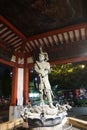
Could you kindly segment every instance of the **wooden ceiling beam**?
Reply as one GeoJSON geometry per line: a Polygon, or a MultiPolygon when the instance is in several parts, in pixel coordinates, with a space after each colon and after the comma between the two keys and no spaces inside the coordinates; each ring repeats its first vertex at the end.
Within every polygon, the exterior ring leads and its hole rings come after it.
{"type": "Polygon", "coordinates": [[[55,40],[54,40],[53,36],[51,37],[54,44],[55,45],[57,45],[55,40]]]}
{"type": "Polygon", "coordinates": [[[62,51],[65,51],[66,48],[68,48],[67,52],[68,51],[72,51],[70,50],[72,47],[73,54],[75,50],[74,51],[73,45],[77,50],[76,49],[77,53],[80,48],[81,52],[84,52],[87,47],[87,40],[83,40],[83,42],[81,39],[80,41],[76,41],[72,43],[68,44],[62,44],[56,45],[52,47],[47,48],[47,52],[51,53],[58,52],[59,52],[59,49],[60,51],[62,47],[62,51]]]}
{"type": "MultiPolygon", "coordinates": [[[[27,41],[27,38],[15,27],[3,17],[0,15],[0,22],[1,20],[3,24],[4,23],[8,28],[9,26],[9,30],[10,28],[15,34],[16,32],[16,36],[17,34],[23,41],[27,41]]],[[[25,44],[20,47],[23,48],[24,48],[25,44]]],[[[21,50],[23,50],[22,48],[21,50]]]]}
{"type": "Polygon", "coordinates": [[[0,58],[0,63],[13,67],[24,68],[24,64],[19,64],[15,62],[10,61],[6,61],[6,60],[0,58]]]}
{"type": "Polygon", "coordinates": [[[0,15],[0,22],[1,20],[3,24],[4,23],[8,28],[9,26],[9,30],[10,29],[15,33],[21,38],[24,40],[26,40],[26,37],[15,27],[3,17],[0,15]]]}
{"type": "Polygon", "coordinates": [[[52,65],[56,65],[61,64],[72,63],[76,62],[87,61],[87,56],[82,56],[84,57],[78,57],[72,58],[61,60],[53,61],[49,63],[52,65]]]}
{"type": "Polygon", "coordinates": [[[80,40],[82,40],[81,30],[79,30],[80,40]]]}
{"type": "Polygon", "coordinates": [[[47,45],[43,39],[42,38],[43,44],[43,46],[47,47],[47,45]]]}
{"type": "Polygon", "coordinates": [[[16,57],[21,57],[19,58],[24,57],[31,57],[31,53],[20,53],[15,51],[14,54],[16,57]]]}
{"type": "Polygon", "coordinates": [[[75,31],[73,31],[74,37],[74,41],[76,41],[76,38],[75,31]]]}
{"type": "Polygon", "coordinates": [[[13,67],[16,67],[16,63],[15,63],[11,61],[7,61],[1,58],[0,59],[0,63],[13,67]]]}
{"type": "Polygon", "coordinates": [[[26,53],[31,53],[31,50],[29,46],[28,47],[28,42],[25,47],[24,45],[24,51],[25,49],[26,53]],[[27,47],[28,51],[26,49],[27,47]]]}
{"type": "Polygon", "coordinates": [[[72,42],[70,37],[69,32],[67,32],[68,38],[68,42],[72,42]]]}
{"type": "Polygon", "coordinates": [[[62,33],[71,31],[76,30],[83,28],[87,28],[87,23],[82,23],[84,24],[80,24],[69,26],[64,28],[58,29],[51,31],[40,34],[32,36],[27,38],[27,42],[28,41],[32,40],[33,42],[33,40],[46,37],[58,34],[58,33],[62,33]]]}
{"type": "Polygon", "coordinates": [[[39,40],[37,40],[38,44],[38,48],[42,46],[39,40]]]}

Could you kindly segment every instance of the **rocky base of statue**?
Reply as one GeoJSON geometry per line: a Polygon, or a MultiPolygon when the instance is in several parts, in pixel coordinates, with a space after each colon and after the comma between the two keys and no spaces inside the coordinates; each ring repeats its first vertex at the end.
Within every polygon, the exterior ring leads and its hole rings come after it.
{"type": "Polygon", "coordinates": [[[34,106],[28,106],[24,107],[24,108],[21,113],[21,116],[25,122],[28,122],[28,125],[32,127],[32,128],[39,127],[49,127],[57,125],[63,123],[66,118],[67,113],[67,109],[68,109],[72,108],[70,106],[66,104],[62,106],[63,105],[56,104],[56,106],[52,108],[48,105],[42,103],[42,104],[34,106]]]}

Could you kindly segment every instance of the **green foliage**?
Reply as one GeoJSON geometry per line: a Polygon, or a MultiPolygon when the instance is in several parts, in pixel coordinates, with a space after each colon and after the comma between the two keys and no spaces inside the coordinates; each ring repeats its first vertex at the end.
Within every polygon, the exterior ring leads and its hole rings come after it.
{"type": "Polygon", "coordinates": [[[85,86],[86,88],[87,84],[85,77],[87,77],[87,70],[86,63],[84,64],[80,63],[76,63],[72,64],[73,63],[67,63],[69,64],[57,65],[53,66],[52,69],[50,76],[50,81],[52,86],[55,86],[57,83],[58,87],[57,89],[60,88],[66,88],[64,89],[68,88],[66,89],[73,88],[80,88],[81,86],[85,86]]]}
{"type": "Polygon", "coordinates": [[[87,99],[80,100],[76,99],[75,98],[74,103],[78,106],[87,106],[87,99]]]}

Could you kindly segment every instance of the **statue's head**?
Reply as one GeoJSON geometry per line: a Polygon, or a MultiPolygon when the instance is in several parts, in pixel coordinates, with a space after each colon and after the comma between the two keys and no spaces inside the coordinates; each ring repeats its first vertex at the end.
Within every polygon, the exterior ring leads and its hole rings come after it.
{"type": "Polygon", "coordinates": [[[39,59],[39,61],[43,62],[41,61],[48,61],[49,60],[48,55],[45,51],[44,53],[41,46],[40,48],[39,59]]]}
{"type": "Polygon", "coordinates": [[[45,55],[41,53],[39,55],[39,61],[41,62],[45,60],[45,55]]]}

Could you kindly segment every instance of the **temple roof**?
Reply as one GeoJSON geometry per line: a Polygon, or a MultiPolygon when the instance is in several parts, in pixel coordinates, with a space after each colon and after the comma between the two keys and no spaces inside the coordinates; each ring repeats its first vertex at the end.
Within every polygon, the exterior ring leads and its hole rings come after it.
{"type": "Polygon", "coordinates": [[[85,47],[86,49],[87,19],[87,7],[86,9],[87,2],[86,0],[82,1],[83,0],[22,0],[11,0],[0,0],[0,52],[0,57],[4,58],[7,56],[11,57],[10,56],[11,54],[15,54],[21,56],[25,56],[25,55],[30,57],[34,55],[38,52],[40,46],[42,46],[44,50],[48,52],[51,61],[55,61],[63,59],[82,56],[86,56],[86,52],[85,47]]]}

